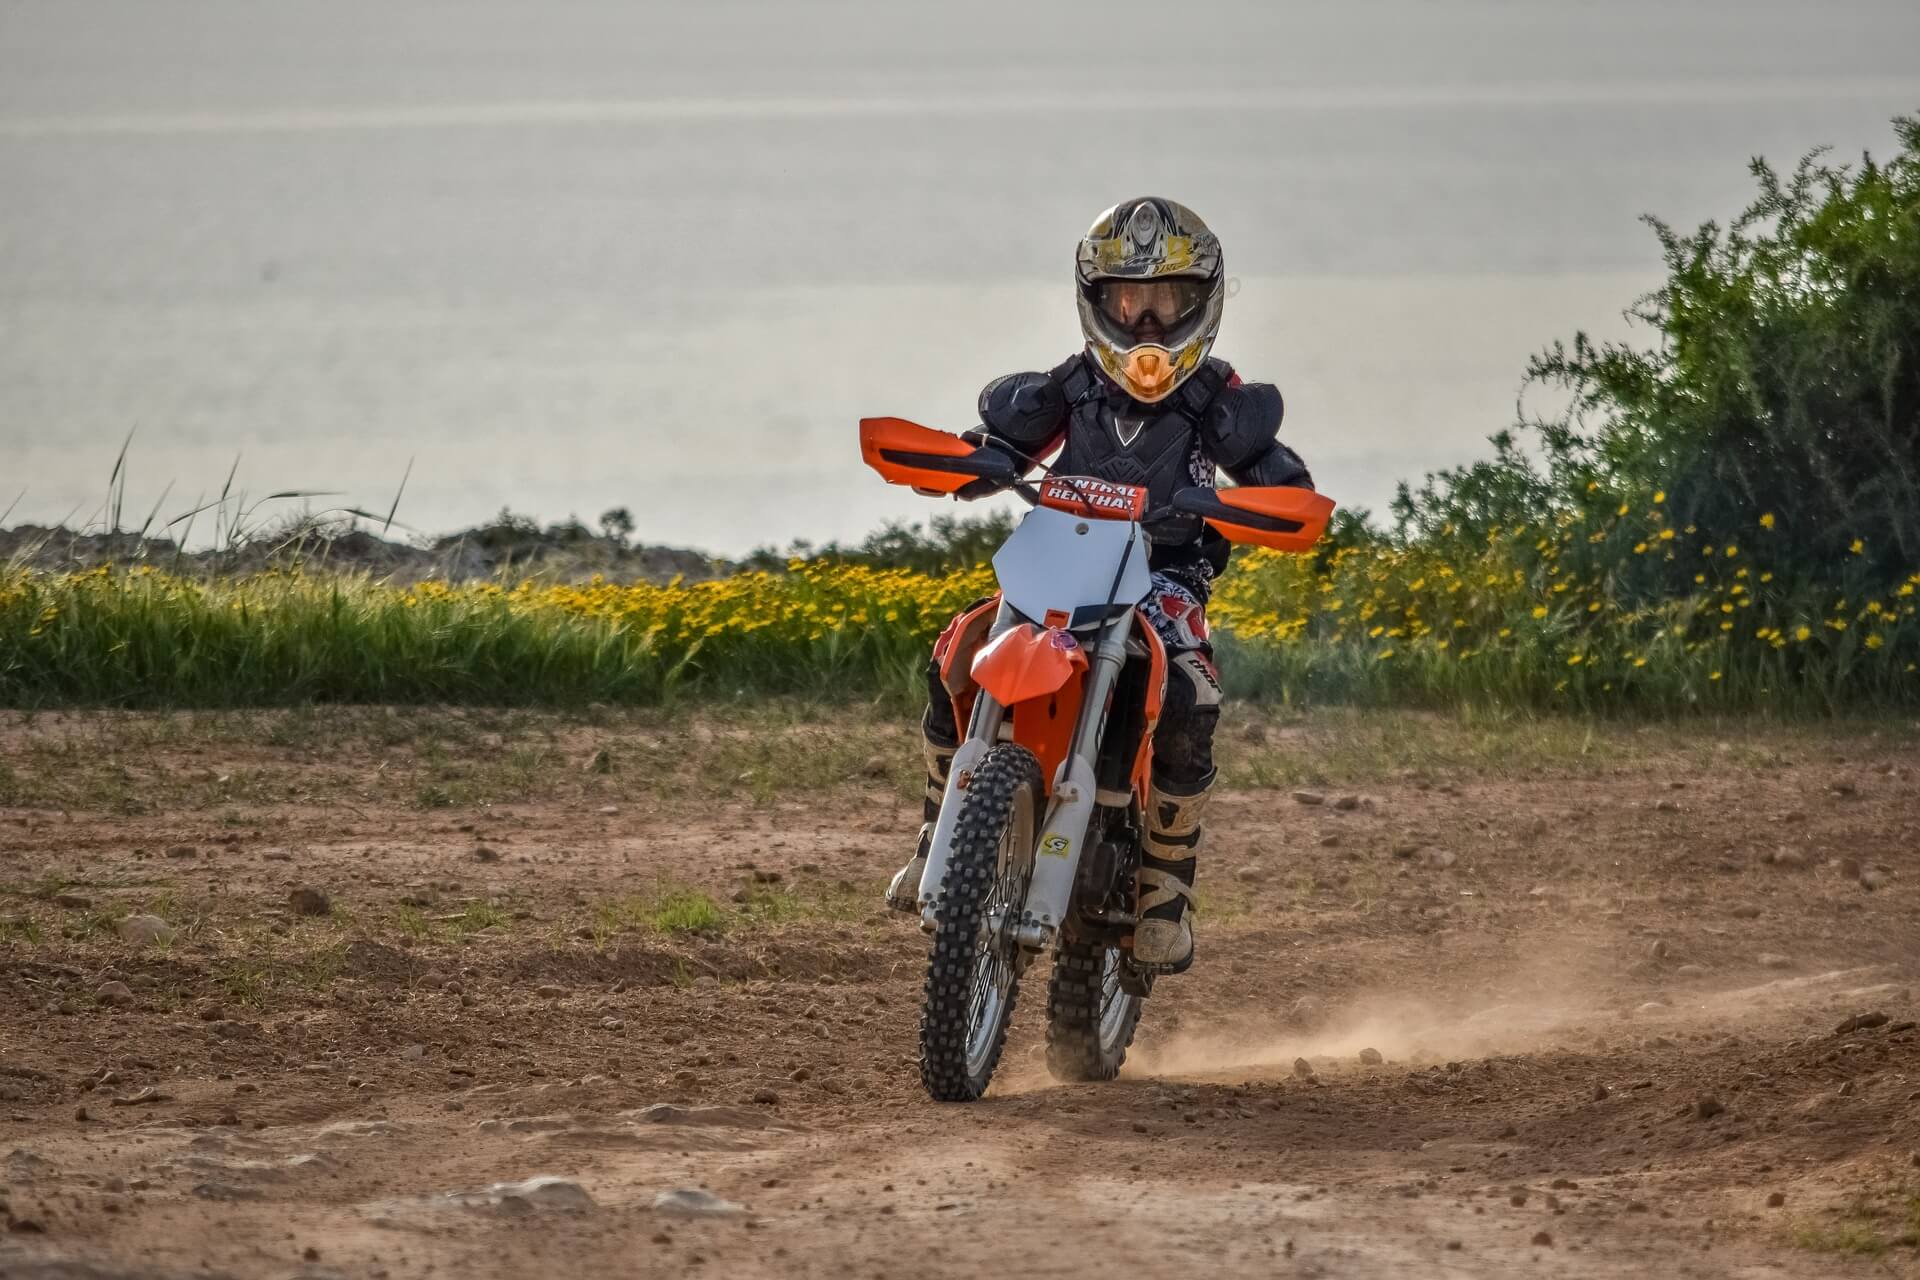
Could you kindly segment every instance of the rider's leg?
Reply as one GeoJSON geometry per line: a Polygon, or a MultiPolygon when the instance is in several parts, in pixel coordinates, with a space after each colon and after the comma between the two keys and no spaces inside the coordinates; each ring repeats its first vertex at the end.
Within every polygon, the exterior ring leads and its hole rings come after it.
{"type": "Polygon", "coordinates": [[[922,721],[924,754],[927,775],[923,803],[923,820],[913,857],[893,878],[888,887],[887,902],[892,909],[909,913],[918,912],[918,892],[925,867],[932,829],[938,815],[954,753],[960,741],[951,699],[944,686],[937,663],[930,663],[928,670],[929,699],[922,721]]]}
{"type": "Polygon", "coordinates": [[[1189,909],[1202,833],[1201,821],[1216,773],[1212,756],[1212,743],[1222,697],[1210,659],[1202,648],[1170,655],[1166,695],[1154,737],[1152,785],[1147,823],[1147,845],[1140,874],[1140,920],[1135,932],[1133,955],[1137,964],[1163,972],[1179,972],[1191,965],[1194,943],[1189,909]]]}

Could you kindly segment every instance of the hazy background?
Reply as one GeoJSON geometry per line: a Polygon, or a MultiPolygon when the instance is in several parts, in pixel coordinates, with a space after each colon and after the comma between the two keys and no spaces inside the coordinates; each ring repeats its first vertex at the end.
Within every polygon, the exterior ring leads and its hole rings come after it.
{"type": "Polygon", "coordinates": [[[1472,456],[1512,415],[1525,356],[1577,328],[1621,334],[1620,309],[1658,277],[1645,211],[1688,225],[1745,203],[1751,153],[1788,164],[1812,144],[1889,151],[1891,114],[1920,110],[1920,5],[1912,1],[1583,3],[1410,0],[1218,4],[636,3],[632,0],[266,3],[255,0],[0,0],[0,511],[24,488],[12,522],[92,516],[123,437],[136,428],[129,505],[141,514],[171,479],[173,511],[220,484],[237,453],[249,488],[324,487],[382,509],[413,458],[401,520],[430,532],[475,523],[505,504],[548,520],[630,506],[643,539],[739,552],[761,543],[857,536],[888,515],[925,516],[931,504],[883,485],[857,464],[855,419],[883,412],[964,428],[980,384],[999,371],[1053,365],[1079,345],[1069,285],[1072,241],[1106,204],[1149,191],[1182,199],[1212,222],[1239,284],[1215,352],[1287,393],[1287,436],[1340,500],[1382,506],[1395,480],[1472,456]]]}

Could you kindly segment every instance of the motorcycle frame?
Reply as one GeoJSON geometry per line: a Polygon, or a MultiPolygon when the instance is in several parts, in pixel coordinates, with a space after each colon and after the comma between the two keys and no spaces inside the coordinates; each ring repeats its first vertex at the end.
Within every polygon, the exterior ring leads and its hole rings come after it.
{"type": "MultiPolygon", "coordinates": [[[[1034,848],[1025,852],[1034,869],[1014,932],[1021,949],[1033,954],[1045,949],[1068,918],[1080,863],[1098,802],[1097,765],[1114,690],[1128,656],[1128,636],[1135,623],[1132,601],[1096,626],[1069,751],[1056,771],[1034,848]]],[[[975,697],[965,738],[954,752],[918,893],[923,929],[937,928],[940,889],[946,874],[960,808],[972,776],[989,751],[1002,742],[1010,710],[981,688],[975,697]]],[[[1002,599],[986,640],[1029,622],[1002,599]]]]}

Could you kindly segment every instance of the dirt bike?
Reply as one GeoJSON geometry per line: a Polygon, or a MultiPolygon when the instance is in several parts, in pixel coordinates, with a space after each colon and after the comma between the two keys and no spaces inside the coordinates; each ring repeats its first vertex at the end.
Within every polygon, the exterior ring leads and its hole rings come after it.
{"type": "Polygon", "coordinates": [[[1046,1061],[1055,1077],[1071,1081],[1109,1080],[1118,1074],[1156,976],[1131,958],[1155,729],[1165,686],[1167,654],[1139,607],[1149,592],[1148,544],[1155,532],[1190,535],[1202,520],[1232,541],[1290,551],[1307,551],[1322,533],[1335,504],[1318,493],[1291,487],[1187,488],[1153,511],[1143,487],[1052,473],[1037,461],[979,447],[981,441],[892,418],[869,418],[859,424],[863,459],[889,482],[944,496],[980,479],[1020,495],[1033,506],[992,560],[1000,592],[953,619],[935,645],[935,660],[965,735],[953,757],[918,892],[922,928],[933,936],[921,1020],[921,1076],[930,1096],[941,1101],[976,1101],[987,1090],[1004,1046],[1021,976],[1034,959],[1052,948],[1046,1061]],[[1036,486],[1024,478],[1035,468],[1045,476],[1036,486]]]}

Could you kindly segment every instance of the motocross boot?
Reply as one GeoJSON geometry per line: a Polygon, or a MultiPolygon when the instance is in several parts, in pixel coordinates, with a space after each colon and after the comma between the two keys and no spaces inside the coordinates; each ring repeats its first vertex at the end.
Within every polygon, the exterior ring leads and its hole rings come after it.
{"type": "Polygon", "coordinates": [[[919,910],[918,898],[930,846],[932,832],[938,817],[955,748],[937,743],[928,737],[924,742],[927,778],[923,804],[923,820],[913,857],[891,880],[885,893],[889,909],[908,914],[917,914],[919,910]]]}
{"type": "Polygon", "coordinates": [[[1157,784],[1151,789],[1145,852],[1137,878],[1140,892],[1132,955],[1136,966],[1157,974],[1183,973],[1192,963],[1195,947],[1191,921],[1189,917],[1197,855],[1202,833],[1201,818],[1210,795],[1211,775],[1193,793],[1177,794],[1157,784]]]}

